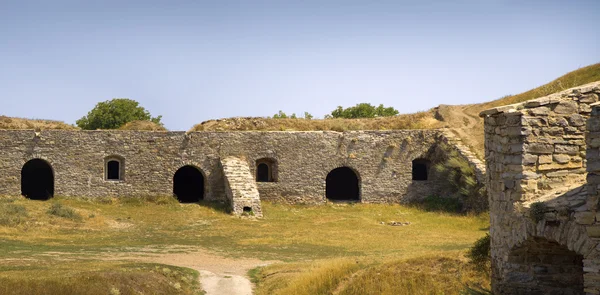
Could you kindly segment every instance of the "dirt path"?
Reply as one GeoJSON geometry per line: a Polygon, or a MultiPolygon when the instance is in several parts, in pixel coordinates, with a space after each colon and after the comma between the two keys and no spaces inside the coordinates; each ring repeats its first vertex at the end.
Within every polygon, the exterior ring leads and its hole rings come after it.
{"type": "Polygon", "coordinates": [[[456,105],[440,105],[438,108],[438,113],[437,117],[447,124],[447,125],[456,136],[462,139],[463,143],[471,147],[472,151],[477,154],[480,158],[484,158],[482,154],[483,148],[483,121],[469,111],[470,106],[456,105]]]}
{"type": "Polygon", "coordinates": [[[247,276],[248,270],[276,262],[277,261],[265,261],[257,259],[245,258],[232,258],[224,257],[212,252],[201,250],[196,250],[184,253],[168,253],[156,252],[149,250],[149,251],[118,254],[112,252],[110,257],[104,257],[105,260],[133,260],[143,262],[152,262],[190,268],[200,272],[200,279],[203,289],[207,295],[252,295],[253,285],[247,276]]]}

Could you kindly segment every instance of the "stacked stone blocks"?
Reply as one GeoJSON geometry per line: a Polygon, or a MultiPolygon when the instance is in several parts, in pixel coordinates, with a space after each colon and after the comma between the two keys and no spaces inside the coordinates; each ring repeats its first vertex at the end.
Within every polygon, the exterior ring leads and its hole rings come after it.
{"type": "Polygon", "coordinates": [[[246,160],[236,157],[231,156],[222,159],[221,163],[225,180],[227,201],[230,205],[233,215],[246,216],[262,217],[262,212],[259,194],[255,180],[250,170],[246,160]]]}

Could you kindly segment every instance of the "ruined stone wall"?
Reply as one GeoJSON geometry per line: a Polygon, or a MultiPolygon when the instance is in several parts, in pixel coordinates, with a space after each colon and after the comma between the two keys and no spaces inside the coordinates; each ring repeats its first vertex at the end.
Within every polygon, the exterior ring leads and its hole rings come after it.
{"type": "MultiPolygon", "coordinates": [[[[594,188],[596,168],[589,166],[588,186],[585,185],[586,166],[599,160],[597,148],[591,146],[586,149],[586,121],[590,120],[589,130],[598,129],[597,110],[591,119],[592,104],[598,101],[600,93],[600,81],[520,104],[496,108],[481,113],[485,118],[485,152],[487,171],[486,175],[490,206],[493,294],[600,294],[599,258],[596,236],[589,234],[591,223],[595,222],[597,199],[595,192],[589,193],[590,184],[594,188]]],[[[589,133],[587,142],[594,142],[595,133],[589,133]]]]}
{"type": "Polygon", "coordinates": [[[277,182],[257,184],[261,200],[272,200],[290,202],[317,203],[325,201],[325,178],[332,169],[342,166],[350,167],[359,173],[361,202],[398,202],[421,198],[436,193],[437,182],[433,168],[428,181],[413,181],[411,177],[412,159],[428,156],[439,138],[441,132],[433,130],[366,131],[334,132],[194,132],[187,134],[183,132],[109,131],[85,131],[43,130],[38,135],[32,130],[0,130],[0,194],[20,195],[20,174],[23,166],[29,159],[40,158],[46,160],[51,164],[55,179],[55,195],[96,197],[103,196],[172,195],[173,175],[181,166],[190,165],[200,168],[205,178],[205,199],[225,201],[225,186],[220,159],[229,156],[246,158],[252,174],[256,172],[255,161],[262,158],[272,158],[277,164],[277,182]],[[106,181],[104,175],[104,158],[116,155],[124,160],[124,177],[122,181],[106,181]]]}

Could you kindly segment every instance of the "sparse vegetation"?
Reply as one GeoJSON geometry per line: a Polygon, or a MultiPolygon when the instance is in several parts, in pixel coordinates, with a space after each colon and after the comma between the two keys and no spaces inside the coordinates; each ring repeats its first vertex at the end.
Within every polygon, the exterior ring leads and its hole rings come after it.
{"type": "MultiPolygon", "coordinates": [[[[447,185],[454,191],[455,196],[447,196],[451,199],[459,200],[462,204],[461,208],[456,208],[466,211],[482,212],[488,210],[488,204],[487,193],[485,188],[485,184],[478,182],[474,169],[467,160],[460,156],[457,151],[446,144],[440,144],[438,149],[442,152],[438,154],[445,159],[434,166],[435,170],[443,175],[447,181],[447,185]]],[[[446,206],[456,202],[448,200],[446,206]]]]}
{"type": "Polygon", "coordinates": [[[80,221],[82,220],[82,216],[73,209],[67,206],[65,206],[59,203],[53,203],[47,211],[47,213],[51,215],[60,217],[70,219],[74,221],[80,221]]]}
{"type": "Polygon", "coordinates": [[[6,203],[2,202],[0,205],[0,226],[15,226],[20,224],[24,222],[28,216],[27,210],[24,206],[11,203],[10,202],[6,203]]]}
{"type": "Polygon", "coordinates": [[[310,119],[312,120],[286,118],[282,119],[264,118],[234,118],[211,120],[203,122],[194,126],[190,131],[310,131],[314,130],[323,131],[375,130],[417,129],[428,129],[440,127],[439,123],[427,112],[420,112],[414,114],[390,117],[384,117],[365,119],[310,119]]]}
{"type": "Polygon", "coordinates": [[[79,130],[79,128],[65,123],[60,121],[50,120],[34,119],[16,118],[12,117],[0,116],[0,129],[31,129],[36,130],[51,129],[74,130],[79,130]]]}

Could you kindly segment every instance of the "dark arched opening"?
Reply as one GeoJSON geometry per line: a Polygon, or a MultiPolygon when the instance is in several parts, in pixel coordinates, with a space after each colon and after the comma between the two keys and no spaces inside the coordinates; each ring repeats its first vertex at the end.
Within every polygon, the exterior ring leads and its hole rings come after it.
{"type": "Polygon", "coordinates": [[[428,172],[430,164],[431,163],[427,160],[423,159],[416,159],[412,161],[412,180],[422,181],[427,180],[428,180],[428,172]]]}
{"type": "Polygon", "coordinates": [[[24,164],[21,171],[21,194],[27,198],[35,200],[47,200],[54,196],[54,176],[52,168],[49,163],[41,159],[33,159],[24,164]]]}
{"type": "Polygon", "coordinates": [[[541,238],[534,238],[527,241],[519,247],[512,250],[508,258],[507,281],[503,282],[503,287],[511,294],[584,294],[583,289],[583,256],[558,243],[541,238]]]}
{"type": "Polygon", "coordinates": [[[277,182],[277,161],[272,158],[262,158],[257,160],[256,161],[256,182],[277,182]]]}
{"type": "Polygon", "coordinates": [[[181,203],[191,203],[201,201],[204,197],[204,178],[201,171],[197,168],[189,165],[180,168],[176,172],[173,179],[173,193],[181,203]]]}
{"type": "Polygon", "coordinates": [[[120,172],[121,168],[120,167],[120,162],[116,160],[110,160],[107,162],[106,173],[106,179],[109,180],[119,180],[121,179],[120,172]]]}
{"type": "Polygon", "coordinates": [[[271,177],[270,172],[269,165],[265,163],[259,163],[257,167],[257,177],[256,175],[257,182],[267,182],[271,181],[271,177]]]}
{"type": "Polygon", "coordinates": [[[359,179],[356,173],[351,169],[347,167],[341,167],[332,170],[326,177],[326,195],[327,199],[331,200],[344,201],[357,201],[360,199],[359,194],[359,179]]]}

